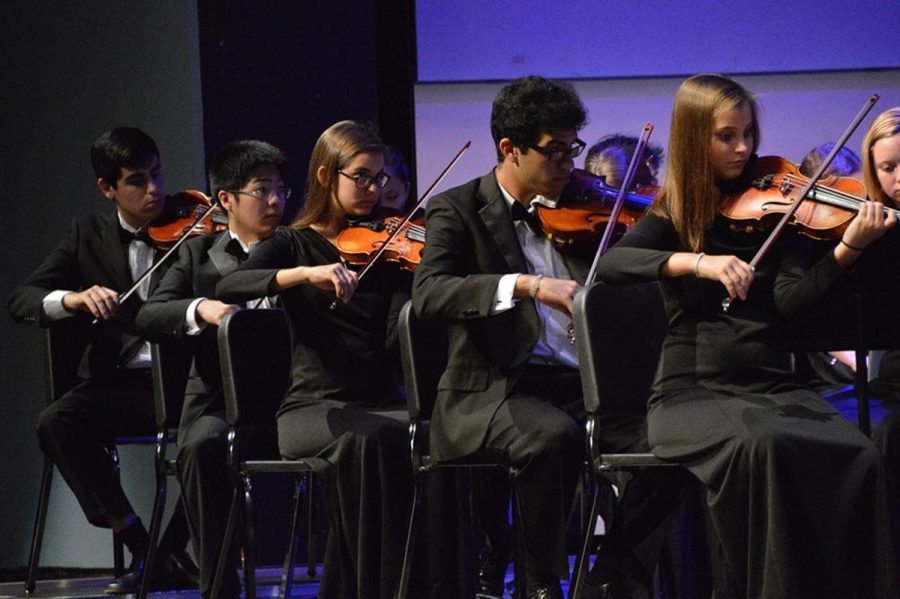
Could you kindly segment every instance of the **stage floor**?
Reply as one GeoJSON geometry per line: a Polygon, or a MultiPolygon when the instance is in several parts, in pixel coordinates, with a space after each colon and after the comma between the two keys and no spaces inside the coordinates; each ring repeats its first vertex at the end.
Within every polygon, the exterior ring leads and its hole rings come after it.
{"type": "MultiPolygon", "coordinates": [[[[109,575],[104,577],[93,576],[60,580],[37,580],[35,594],[26,595],[24,588],[24,581],[20,581],[0,583],[0,599],[14,597],[57,598],[107,598],[114,597],[131,598],[137,595],[107,595],[103,592],[112,579],[109,575]]],[[[281,570],[274,568],[258,568],[257,573],[257,594],[259,598],[278,597],[281,570]]],[[[292,588],[291,597],[301,599],[315,599],[319,583],[305,581],[306,569],[297,567],[295,571],[295,581],[292,588]]],[[[149,594],[153,599],[200,599],[198,590],[167,591],[149,594]]]]}

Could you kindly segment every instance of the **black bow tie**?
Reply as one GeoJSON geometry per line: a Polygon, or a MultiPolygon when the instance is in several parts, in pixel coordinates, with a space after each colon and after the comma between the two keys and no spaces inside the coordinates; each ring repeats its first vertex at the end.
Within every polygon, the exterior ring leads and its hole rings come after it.
{"type": "Polygon", "coordinates": [[[525,221],[535,234],[539,236],[543,235],[543,232],[539,217],[534,212],[527,210],[519,201],[513,201],[511,208],[511,213],[513,221],[525,221]]]}
{"type": "Polygon", "coordinates": [[[249,254],[245,250],[237,238],[232,238],[226,245],[225,252],[237,258],[239,262],[242,262],[248,258],[249,254]]]}
{"type": "Polygon", "coordinates": [[[121,241],[125,245],[129,245],[134,240],[143,241],[149,245],[153,245],[146,227],[140,229],[135,232],[128,231],[120,225],[118,228],[121,241]]]}

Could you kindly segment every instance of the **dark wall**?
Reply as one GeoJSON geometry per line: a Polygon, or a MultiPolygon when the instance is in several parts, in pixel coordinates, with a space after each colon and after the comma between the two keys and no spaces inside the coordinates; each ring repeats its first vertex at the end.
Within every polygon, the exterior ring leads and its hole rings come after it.
{"type": "Polygon", "coordinates": [[[277,145],[287,154],[290,165],[290,184],[297,190],[286,213],[289,220],[299,206],[310,153],[321,131],[339,120],[350,119],[379,123],[384,138],[407,155],[412,157],[412,88],[411,81],[412,1],[403,0],[351,0],[339,2],[319,0],[268,2],[229,2],[198,0],[204,107],[204,131],[208,156],[235,139],[256,137],[277,145]]]}
{"type": "MultiPolygon", "coordinates": [[[[5,2],[0,5],[0,69],[2,80],[0,115],[0,242],[3,246],[0,300],[5,309],[9,292],[33,270],[67,230],[71,220],[83,214],[113,210],[112,204],[99,194],[91,169],[88,150],[96,135],[119,124],[141,127],[157,140],[170,191],[200,185],[203,171],[202,117],[196,11],[193,0],[173,2],[120,2],[113,0],[95,0],[91,2],[5,2]]],[[[2,364],[0,434],[0,558],[1,568],[20,567],[26,563],[42,463],[33,430],[39,413],[45,402],[42,338],[40,329],[14,324],[5,312],[0,318],[0,360],[2,364]]],[[[66,486],[59,480],[54,487],[42,562],[48,565],[93,567],[111,565],[110,534],[88,525],[66,486]]],[[[152,452],[122,452],[124,483],[139,510],[147,514],[152,500],[152,452]],[[147,468],[134,467],[135,462],[146,462],[147,468]],[[151,475],[134,478],[137,471],[151,475]]]]}

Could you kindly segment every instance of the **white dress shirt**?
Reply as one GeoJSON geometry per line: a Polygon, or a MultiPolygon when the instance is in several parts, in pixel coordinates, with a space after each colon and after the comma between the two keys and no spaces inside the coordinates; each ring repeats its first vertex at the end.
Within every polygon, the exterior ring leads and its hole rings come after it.
{"type": "MultiPolygon", "coordinates": [[[[566,315],[535,300],[540,327],[539,338],[531,359],[532,363],[555,365],[561,365],[578,368],[576,348],[569,342],[566,332],[572,320],[566,315]]],[[[561,255],[546,236],[537,236],[525,221],[514,221],[514,227],[530,274],[542,275],[548,278],[573,279],[561,255]]],[[[521,272],[502,276],[495,293],[492,313],[498,313],[512,308],[518,300],[513,298],[516,281],[521,272]]],[[[510,209],[517,200],[498,182],[501,191],[510,209]]]]}

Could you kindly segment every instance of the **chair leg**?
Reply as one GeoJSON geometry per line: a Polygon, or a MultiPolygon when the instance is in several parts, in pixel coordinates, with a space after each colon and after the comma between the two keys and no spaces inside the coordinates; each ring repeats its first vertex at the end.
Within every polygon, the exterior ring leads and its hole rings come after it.
{"type": "Polygon", "coordinates": [[[315,515],[316,496],[315,489],[316,485],[314,473],[310,472],[306,477],[307,485],[307,563],[308,561],[307,576],[310,579],[318,579],[316,558],[318,543],[318,537],[314,513],[315,515]]]}
{"type": "MultiPolygon", "coordinates": [[[[113,535],[113,545],[114,567],[113,574],[114,578],[119,578],[125,573],[124,556],[124,544],[120,535],[114,532],[113,535]]],[[[113,463],[115,480],[120,483],[120,469],[121,469],[118,452],[115,445],[108,445],[107,450],[113,463]]]]}
{"type": "Polygon", "coordinates": [[[514,551],[514,575],[515,589],[513,597],[517,599],[525,599],[526,595],[527,568],[527,554],[526,529],[515,479],[517,471],[510,469],[510,485],[513,507],[513,533],[515,550],[514,551]]]}
{"type": "Polygon", "coordinates": [[[256,599],[256,579],[255,574],[256,566],[255,543],[255,538],[253,522],[252,491],[250,476],[245,474],[243,477],[243,490],[244,496],[242,517],[244,528],[244,539],[243,543],[244,551],[244,571],[246,592],[246,599],[256,599]]]}
{"type": "Polygon", "coordinates": [[[240,484],[235,484],[222,544],[219,554],[212,586],[210,597],[215,597],[219,596],[227,560],[232,545],[238,512],[238,504],[240,500],[240,484]]]}
{"type": "Polygon", "coordinates": [[[149,587],[152,577],[156,559],[157,547],[167,495],[167,474],[157,466],[157,490],[151,520],[148,545],[143,574],[137,599],[145,599],[149,591],[149,587]]]}
{"type": "Polygon", "coordinates": [[[44,461],[38,508],[34,525],[25,589],[26,593],[30,594],[34,592],[36,583],[36,578],[45,526],[49,499],[52,485],[53,465],[49,458],[45,456],[44,461]]]}
{"type": "Polygon", "coordinates": [[[293,581],[293,571],[295,558],[295,554],[299,541],[297,533],[297,525],[302,504],[302,489],[305,477],[305,474],[298,474],[296,477],[288,540],[288,545],[285,556],[280,588],[280,597],[290,597],[291,589],[293,581]]]}
{"type": "Polygon", "coordinates": [[[591,550],[594,527],[598,517],[600,492],[599,486],[596,484],[595,477],[591,476],[592,501],[587,523],[584,529],[584,534],[582,544],[579,550],[573,574],[570,590],[570,595],[571,599],[580,599],[583,592],[584,582],[591,550]]]}
{"type": "Polygon", "coordinates": [[[413,553],[413,548],[415,541],[418,519],[417,519],[420,491],[422,485],[421,474],[417,474],[415,478],[414,493],[411,505],[402,565],[397,594],[397,599],[407,599],[409,580],[411,572],[413,553]]]}

